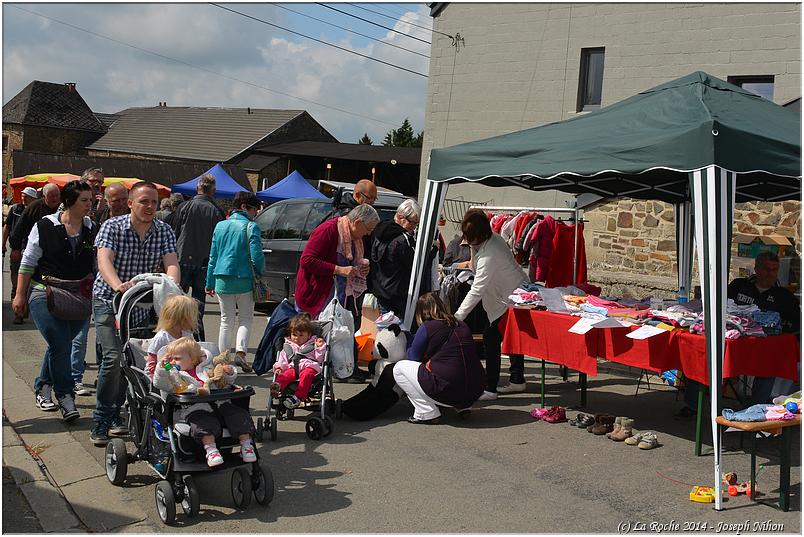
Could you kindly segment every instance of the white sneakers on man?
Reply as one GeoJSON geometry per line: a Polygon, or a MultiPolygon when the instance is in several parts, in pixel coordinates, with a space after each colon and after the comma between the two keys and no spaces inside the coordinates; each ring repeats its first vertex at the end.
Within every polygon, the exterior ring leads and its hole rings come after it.
{"type": "Polygon", "coordinates": [[[524,382],[522,383],[508,383],[505,385],[497,388],[497,393],[504,394],[526,392],[526,383],[524,382]]]}

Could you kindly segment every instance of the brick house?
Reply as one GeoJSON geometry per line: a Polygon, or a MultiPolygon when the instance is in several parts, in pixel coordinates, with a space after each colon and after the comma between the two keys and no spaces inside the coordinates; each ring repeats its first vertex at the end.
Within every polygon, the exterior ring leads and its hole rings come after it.
{"type": "Polygon", "coordinates": [[[3,131],[2,146],[4,181],[12,177],[13,167],[12,153],[16,150],[37,151],[64,154],[74,154],[106,133],[107,128],[94,114],[78,92],[74,83],[61,84],[34,80],[3,106],[3,131]]]}
{"type": "MultiPolygon", "coordinates": [[[[494,4],[430,3],[433,28],[420,191],[426,176],[426,161],[431,149],[450,146],[562,120],[611,104],[666,81],[700,70],[750,90],[800,113],[801,79],[801,8],[800,4],[737,3],[581,4],[494,4]],[[460,36],[456,41],[441,34],[460,36]]],[[[644,294],[651,291],[671,293],[677,285],[673,206],[660,202],[624,199],[606,200],[588,208],[585,235],[590,278],[613,294],[644,294]]],[[[800,202],[737,204],[734,232],[783,235],[793,240],[797,252],[801,254],[800,202]]],[[[474,184],[451,185],[446,197],[518,206],[560,206],[570,197],[560,192],[531,192],[517,187],[490,188],[474,184]]]]}

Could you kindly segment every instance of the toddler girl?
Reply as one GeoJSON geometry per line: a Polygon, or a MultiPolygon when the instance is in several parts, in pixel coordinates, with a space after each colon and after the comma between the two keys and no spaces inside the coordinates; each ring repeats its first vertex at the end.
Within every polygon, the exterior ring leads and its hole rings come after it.
{"type": "MultiPolygon", "coordinates": [[[[203,386],[211,368],[211,357],[191,338],[183,337],[168,344],[160,356],[159,364],[153,376],[153,385],[163,391],[174,392],[174,386],[171,381],[170,372],[164,367],[167,362],[179,367],[181,378],[188,386],[187,391],[192,392],[203,386]]],[[[189,424],[191,437],[205,448],[207,465],[213,467],[223,464],[224,461],[216,445],[216,438],[222,437],[222,425],[208,403],[198,403],[179,410],[174,414],[176,421],[183,421],[189,424]]],[[[219,414],[232,437],[238,437],[240,444],[240,454],[244,462],[253,462],[257,460],[251,437],[254,430],[252,418],[247,410],[228,401],[215,403],[219,414]]],[[[228,365],[225,373],[233,380],[236,372],[233,366],[228,365]]]]}
{"type": "Polygon", "coordinates": [[[156,334],[148,346],[148,360],[145,368],[149,378],[153,376],[157,361],[157,357],[160,350],[171,342],[183,337],[193,338],[193,332],[197,326],[198,312],[198,307],[195,299],[186,295],[172,295],[165,302],[161,311],[156,329],[156,334]]]}
{"type": "Polygon", "coordinates": [[[291,383],[296,379],[296,373],[292,361],[294,356],[303,350],[299,364],[299,382],[294,394],[285,399],[284,404],[288,409],[296,408],[307,398],[313,379],[321,370],[325,355],[326,343],[322,338],[316,338],[312,336],[313,326],[310,316],[305,313],[301,313],[291,318],[287,331],[283,348],[278,354],[276,362],[273,367],[275,381],[271,386],[271,394],[275,397],[291,383]]]}

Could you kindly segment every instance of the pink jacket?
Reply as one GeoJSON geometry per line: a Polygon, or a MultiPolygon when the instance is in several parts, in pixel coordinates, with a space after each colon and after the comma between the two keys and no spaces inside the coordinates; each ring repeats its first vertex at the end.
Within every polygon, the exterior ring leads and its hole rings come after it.
{"type": "MultiPolygon", "coordinates": [[[[314,350],[304,356],[299,362],[299,370],[310,368],[314,369],[317,374],[321,372],[322,367],[326,353],[326,346],[319,348],[314,346],[314,350]]],[[[281,367],[282,371],[289,369],[293,367],[292,356],[288,356],[283,345],[283,349],[278,353],[275,365],[281,367]]],[[[300,348],[310,345],[315,343],[316,337],[312,336],[306,343],[300,346],[292,342],[289,338],[285,338],[285,345],[290,345],[294,354],[298,352],[300,348]]]]}
{"type": "Polygon", "coordinates": [[[557,223],[554,218],[548,215],[532,229],[531,242],[534,246],[529,260],[531,281],[546,281],[549,273],[550,261],[552,254],[553,239],[557,228],[557,223]]]}

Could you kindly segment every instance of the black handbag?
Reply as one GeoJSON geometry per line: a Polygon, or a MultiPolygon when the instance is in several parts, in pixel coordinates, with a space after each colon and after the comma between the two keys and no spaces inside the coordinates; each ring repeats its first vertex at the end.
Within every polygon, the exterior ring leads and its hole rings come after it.
{"type": "Polygon", "coordinates": [[[46,299],[49,312],[56,318],[71,321],[83,321],[89,319],[92,313],[92,288],[94,276],[89,274],[80,280],[65,280],[49,276],[43,276],[42,281],[46,286],[46,299]]]}

